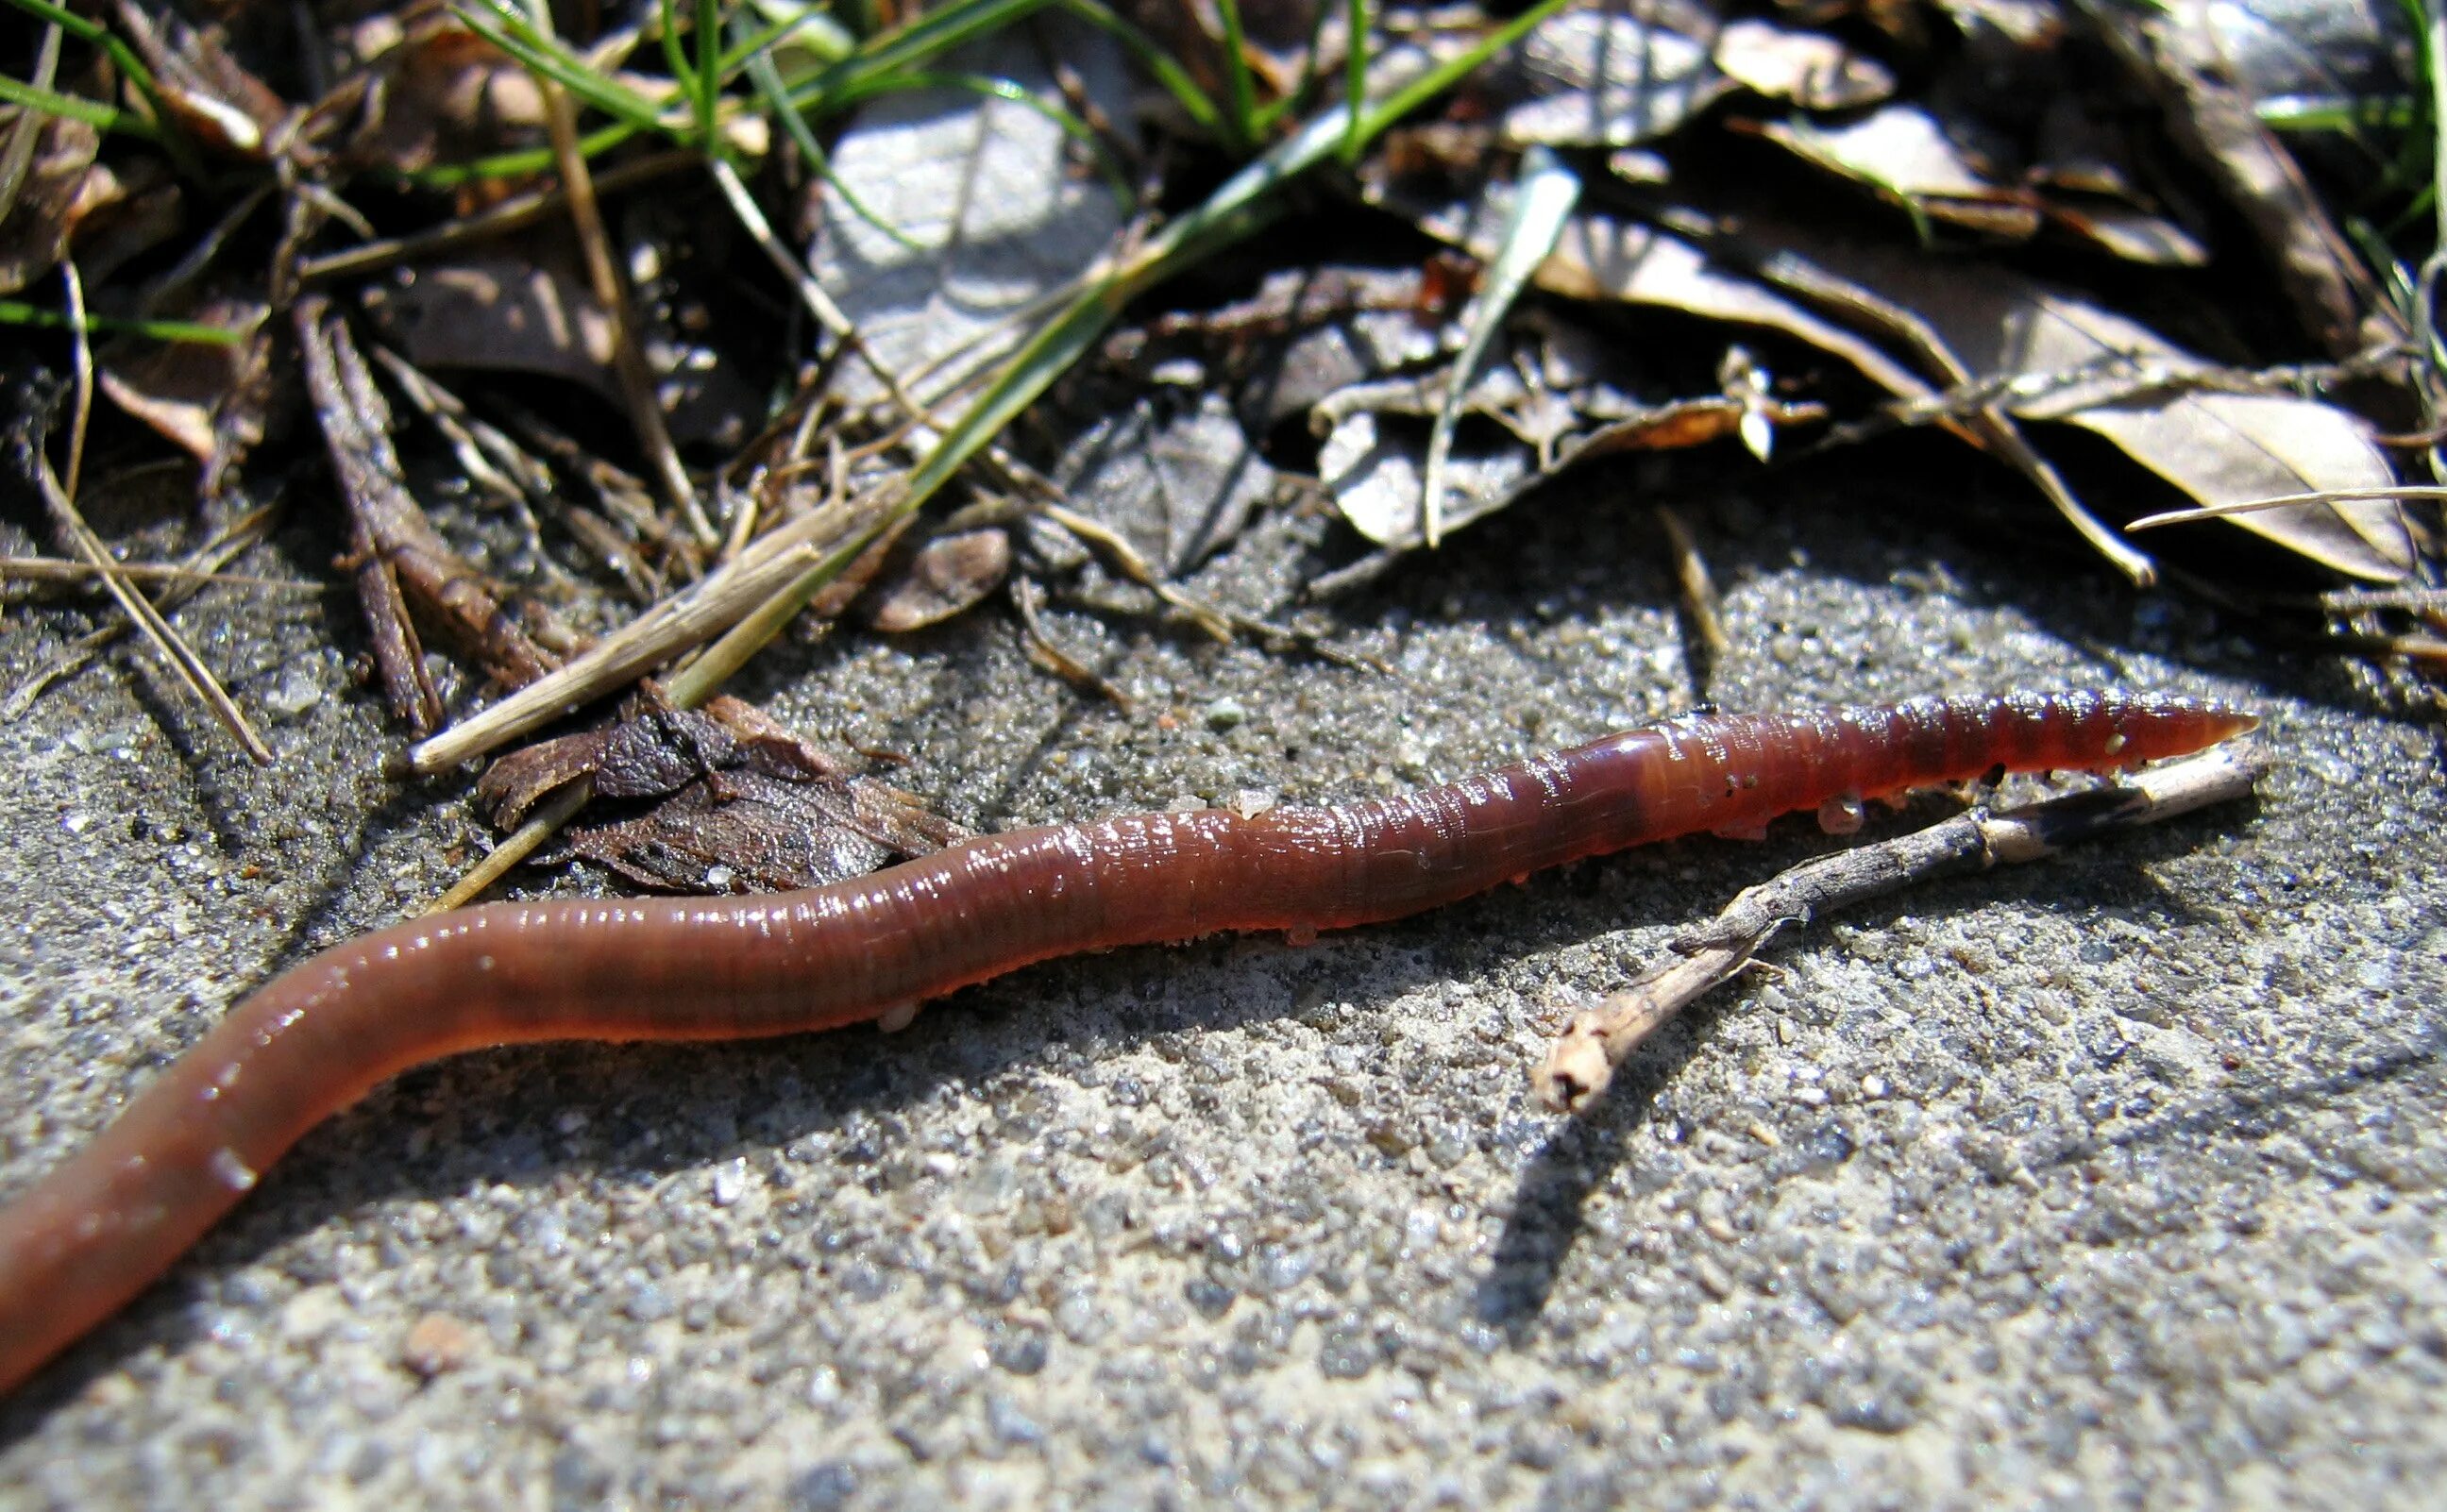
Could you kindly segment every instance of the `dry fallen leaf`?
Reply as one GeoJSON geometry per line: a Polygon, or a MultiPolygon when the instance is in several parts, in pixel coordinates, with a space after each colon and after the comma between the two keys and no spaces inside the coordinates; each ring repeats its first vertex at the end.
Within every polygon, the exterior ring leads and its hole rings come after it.
{"type": "Polygon", "coordinates": [[[380,329],[417,368],[538,373],[579,383],[616,406],[622,401],[613,370],[613,323],[570,255],[563,251],[520,256],[504,253],[420,267],[411,277],[370,290],[367,308],[380,329]]]}
{"type": "MultiPolygon", "coordinates": [[[[249,357],[246,345],[127,340],[111,343],[100,355],[98,379],[102,389],[115,404],[204,463],[215,458],[222,416],[244,390],[240,381],[249,357]]],[[[262,339],[270,307],[253,299],[217,298],[181,312],[182,319],[241,333],[249,343],[262,339]]],[[[260,419],[252,422],[259,438],[260,419]]]]}
{"type": "Polygon", "coordinates": [[[1256,450],[1225,398],[1209,392],[1186,406],[1153,398],[1144,399],[1090,429],[1069,447],[1054,470],[1054,480],[1076,508],[1122,533],[1141,557],[1171,577],[1184,574],[1229,542],[1275,490],[1276,471],[1256,450]]]}
{"type": "MultiPolygon", "coordinates": [[[[352,160],[403,174],[440,162],[465,161],[540,138],[546,119],[542,96],[533,73],[445,13],[413,17],[405,35],[359,36],[358,50],[373,49],[375,60],[361,77],[369,93],[345,152],[352,160]]],[[[378,19],[395,33],[399,20],[387,14],[378,19]]],[[[359,24],[360,34],[371,29],[371,22],[359,24]]]]}
{"type": "Polygon", "coordinates": [[[1920,105],[1898,101],[1845,124],[1824,124],[1801,119],[1765,123],[1762,134],[1813,165],[1867,187],[1906,209],[2001,239],[2025,240],[2039,231],[2043,217],[2025,196],[1999,185],[1986,166],[1975,163],[1952,140],[1933,115],[1920,105]]]}
{"type": "Polygon", "coordinates": [[[1883,64],[1827,35],[1787,28],[1760,19],[1742,19],[1730,22],[1715,34],[1713,54],[1717,66],[1733,80],[1759,95],[1786,100],[1810,110],[1848,110],[1888,99],[1895,87],[1894,76],[1883,64]]]}
{"type": "Polygon", "coordinates": [[[2206,0],[2162,0],[2151,6],[2088,8],[2101,34],[2157,98],[2172,140],[2215,180],[2228,201],[2241,214],[2286,289],[2301,323],[2336,358],[2406,336],[2372,286],[2360,261],[2294,161],[2230,80],[2220,29],[2206,0]]]}
{"type": "Polygon", "coordinates": [[[476,796],[499,827],[512,828],[548,793],[581,776],[590,778],[599,805],[567,833],[567,852],[598,861],[640,885],[670,891],[769,891],[818,884],[865,873],[896,858],[930,853],[965,833],[908,793],[869,778],[850,774],[752,707],[725,696],[701,711],[674,709],[647,701],[609,727],[540,744],[501,758],[480,779],[476,796]]]}
{"type": "MultiPolygon", "coordinates": [[[[2018,418],[2071,424],[2102,437],[2201,504],[2223,504],[2306,492],[2381,487],[2399,481],[2363,421],[2336,406],[2293,394],[2211,391],[2183,382],[2212,372],[2212,366],[2130,317],[2073,293],[1990,265],[1809,242],[1806,233],[1793,232],[1804,255],[1916,315],[1934,331],[1975,380],[2023,378],[2002,401],[2018,418]]],[[[2233,517],[2233,522],[2346,575],[2378,581],[2403,581],[2416,556],[2398,509],[2385,502],[2297,506],[2233,517]]]]}
{"type": "Polygon", "coordinates": [[[267,161],[282,148],[280,129],[290,111],[289,104],[232,56],[218,26],[194,26],[166,8],[122,0],[114,10],[125,38],[153,71],[156,94],[181,132],[219,151],[239,158],[267,161]]]}
{"type": "MultiPolygon", "coordinates": [[[[2221,503],[2329,489],[2384,486],[2397,481],[2363,422],[2340,407],[2292,394],[2244,394],[2167,387],[2133,393],[2136,377],[2172,381],[2209,373],[2212,365],[2101,305],[1986,264],[1863,248],[1761,216],[1750,217],[1748,231],[1759,245],[1846,278],[1933,333],[1970,382],[2032,376],[2043,383],[2004,392],[2000,403],[2017,417],[2076,425],[2103,437],[2200,503],[2221,503]]],[[[1713,257],[1694,242],[1637,222],[1585,212],[1575,218],[1537,279],[1548,291],[1577,297],[1660,305],[1711,318],[1774,329],[1839,357],[1897,397],[1927,402],[1941,386],[1840,321],[1713,257]]],[[[2382,502],[2301,506],[2237,517],[2234,523],[2350,576],[2393,583],[2410,573],[2415,552],[2394,506],[2382,502]]],[[[1481,251],[1502,216],[1500,193],[1476,205],[1418,217],[1423,228],[1481,251]]]]}
{"type": "Polygon", "coordinates": [[[889,633],[902,633],[943,622],[976,605],[1003,582],[1011,565],[1012,549],[1009,532],[997,526],[934,537],[904,561],[888,568],[856,607],[863,620],[874,629],[889,633]]]}
{"type": "Polygon", "coordinates": [[[2086,192],[2049,192],[2029,184],[2004,184],[1998,170],[1963,148],[1935,115],[1918,104],[1894,103],[1851,123],[1830,126],[1800,119],[1765,123],[1759,133],[1828,173],[1846,179],[1915,214],[2003,240],[2025,241],[2051,225],[2126,260],[2159,266],[2200,266],[2208,261],[2208,252],[2181,227],[2134,202],[2118,170],[2103,164],[2051,164],[2033,171],[2058,184],[2087,178],[2086,192]]]}
{"type": "MultiPolygon", "coordinates": [[[[833,149],[830,172],[810,177],[813,273],[880,361],[931,401],[943,384],[920,380],[941,363],[960,371],[984,366],[1018,343],[1028,327],[1013,318],[1089,268],[1108,251],[1121,225],[1121,210],[1100,178],[1076,171],[1077,149],[1055,122],[1026,104],[946,85],[887,94],[863,105],[833,149]]],[[[1113,119],[1129,118],[1132,87],[1120,47],[1101,33],[1058,28],[1060,58],[1088,101],[1113,119]]],[[[1037,46],[1015,32],[955,52],[942,66],[1000,78],[1049,104],[1065,100],[1037,46]]],[[[836,391],[859,400],[881,397],[882,387],[862,363],[850,362],[835,377],[836,391]]]]}
{"type": "Polygon", "coordinates": [[[0,293],[13,293],[45,275],[61,260],[78,219],[116,184],[108,172],[94,163],[101,133],[89,123],[54,116],[39,124],[31,158],[13,202],[0,220],[0,293]]]}
{"type": "Polygon", "coordinates": [[[1541,23],[1524,40],[1512,76],[1522,99],[1503,111],[1502,138],[1511,144],[1542,143],[1553,146],[1623,146],[1666,135],[1730,89],[1733,84],[1717,70],[1708,47],[1697,39],[1705,18],[1690,17],[1690,30],[1679,29],[1655,14],[1669,8],[1652,5],[1643,15],[1572,10],[1541,23]]]}
{"type": "Polygon", "coordinates": [[[1647,224],[1599,213],[1578,215],[1536,275],[1539,286],[1552,293],[1584,299],[1656,305],[1711,319],[1775,330],[1843,359],[1888,391],[1900,394],[1926,392],[1926,384],[1873,342],[1736,270],[1721,266],[1692,241],[1647,224]]]}

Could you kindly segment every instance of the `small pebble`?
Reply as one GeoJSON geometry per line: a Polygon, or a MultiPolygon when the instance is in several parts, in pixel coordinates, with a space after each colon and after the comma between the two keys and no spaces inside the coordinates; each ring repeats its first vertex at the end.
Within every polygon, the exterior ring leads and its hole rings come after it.
{"type": "Polygon", "coordinates": [[[294,718],[306,713],[321,702],[324,691],[316,679],[303,668],[292,667],[285,671],[275,685],[265,694],[264,703],[271,711],[283,717],[294,718]]]}
{"type": "Polygon", "coordinates": [[[474,1348],[474,1335],[465,1324],[452,1315],[431,1311],[420,1316],[404,1336],[400,1351],[400,1362],[414,1374],[428,1380],[464,1366],[474,1348]]]}

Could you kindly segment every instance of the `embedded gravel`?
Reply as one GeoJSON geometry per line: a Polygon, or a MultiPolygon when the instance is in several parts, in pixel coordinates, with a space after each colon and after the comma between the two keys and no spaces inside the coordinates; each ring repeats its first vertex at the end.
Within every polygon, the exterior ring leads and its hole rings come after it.
{"type": "MultiPolygon", "coordinates": [[[[1269,937],[1128,951],[1031,970],[929,1010],[915,1026],[712,1049],[568,1047],[477,1054],[407,1075],[313,1135],[175,1275],[0,1408],[0,1501],[12,1507],[1218,1505],[2414,1506],[2447,1475],[2447,1080],[2439,1060],[2447,920],[2434,879],[2447,813],[2438,729],[2397,719],[2369,673],[2254,645],[2248,626],[2193,604],[2125,595],[2042,521],[1934,483],[1865,524],[1868,481],[1828,477],[1790,497],[1692,507],[1737,645],[1705,691],[1727,708],[2115,681],[2248,702],[2282,761],[2262,799],[2030,868],[1930,888],[1784,942],[1766,971],[1643,1049],[1610,1102],[1577,1125],[1536,1111],[1526,1080],[1551,1027],[1743,883],[1828,843],[1800,820],[1759,845],[1691,841],[1585,865],[1419,919],[1293,947],[1269,937]]],[[[1117,607],[1051,612],[1053,633],[1136,701],[1127,714],[1032,670],[999,609],[897,644],[847,638],[778,652],[752,692],[825,740],[908,754],[898,779],[979,827],[1179,803],[1344,799],[1436,780],[1683,709],[1699,697],[1648,513],[1592,493],[1492,520],[1318,619],[1391,675],[1209,643],[1117,607]]],[[[252,982],[437,892],[479,849],[457,780],[402,792],[377,773],[396,737],[347,662],[363,638],[345,601],[221,595],[182,620],[279,752],[258,772],[128,651],[61,684],[0,734],[0,876],[22,918],[0,946],[0,1195],[21,1189],[252,982]]],[[[1330,533],[1321,520],[1272,514],[1200,578],[1217,599],[1273,612],[1330,533]]],[[[0,626],[0,670],[11,689],[89,623],[79,610],[35,610],[0,626]]],[[[299,572],[336,548],[302,526],[282,546],[299,572]]]]}

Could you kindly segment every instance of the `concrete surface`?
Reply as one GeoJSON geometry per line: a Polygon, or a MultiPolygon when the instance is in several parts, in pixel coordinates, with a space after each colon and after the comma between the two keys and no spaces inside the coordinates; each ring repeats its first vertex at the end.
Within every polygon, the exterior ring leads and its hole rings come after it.
{"type": "MultiPolygon", "coordinates": [[[[1940,472],[1910,499],[1871,469],[1692,512],[1740,643],[1710,690],[1727,708],[2113,680],[2250,702],[2284,759],[2258,809],[2216,812],[2039,867],[1933,888],[1788,942],[1769,973],[1663,1034],[1584,1125],[1536,1112],[1526,1081],[1549,1026],[1739,885],[1826,843],[1801,820],[1760,845],[1695,841],[1583,866],[1424,918],[1293,948],[1269,938],[1129,951],[1033,970],[929,1011],[915,1027],[711,1049],[571,1047],[476,1055],[409,1074],[314,1134],[165,1282],[0,1408],[0,1501],[12,1507],[1246,1505],[2433,1506],[2447,1465],[2447,1080],[2438,1059],[2447,923],[2435,879],[2447,816],[2437,730],[2395,720],[2369,672],[2253,643],[2247,626],[2192,604],[2130,598],[2033,506],[1982,503],[1940,472]]],[[[1594,493],[1493,521],[1326,615],[1339,642],[1392,663],[1393,678],[1210,644],[1120,614],[1055,613],[1055,631],[1140,701],[1124,716],[1029,670],[1001,611],[894,646],[851,641],[787,652],[754,690],[820,735],[909,752],[905,782],[980,826],[1263,793],[1334,799],[1427,782],[1679,709],[1694,700],[1667,576],[1644,511],[1594,493]]],[[[281,765],[252,770],[134,654],[118,652],[0,731],[0,864],[22,922],[0,944],[0,1193],[17,1191],[254,981],[434,893],[476,849],[457,783],[400,793],[375,774],[395,736],[345,667],[362,638],[345,601],[223,596],[183,620],[271,733],[281,765]]],[[[1204,576],[1216,597],[1269,606],[1327,530],[1276,517],[1204,576]]],[[[0,628],[9,688],[87,619],[41,609],[0,628]]],[[[302,524],[282,543],[289,571],[330,558],[333,540],[302,524]]]]}

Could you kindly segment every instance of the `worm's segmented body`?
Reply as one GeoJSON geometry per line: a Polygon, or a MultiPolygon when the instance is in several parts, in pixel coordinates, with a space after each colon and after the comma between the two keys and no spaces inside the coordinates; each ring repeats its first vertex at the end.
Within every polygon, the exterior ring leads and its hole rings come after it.
{"type": "Polygon", "coordinates": [[[554,1040],[704,1040],[820,1030],[895,1014],[906,1006],[1054,955],[1236,930],[1312,932],[1405,917],[1566,861],[1698,831],[1743,832],[1792,810],[2006,770],[2114,768],[2197,749],[2250,727],[2249,716],[2187,699],[2089,692],[1909,702],[1779,716],[1700,716],[1622,735],[1435,788],[1348,806],[1147,814],[983,837],[862,879],[800,892],[736,898],[505,903],[395,925],[333,949],[283,974],[245,1000],[152,1085],[96,1140],[0,1212],[0,1391],[9,1389],[160,1276],[308,1129],[401,1069],[472,1048],[554,1040]]]}

